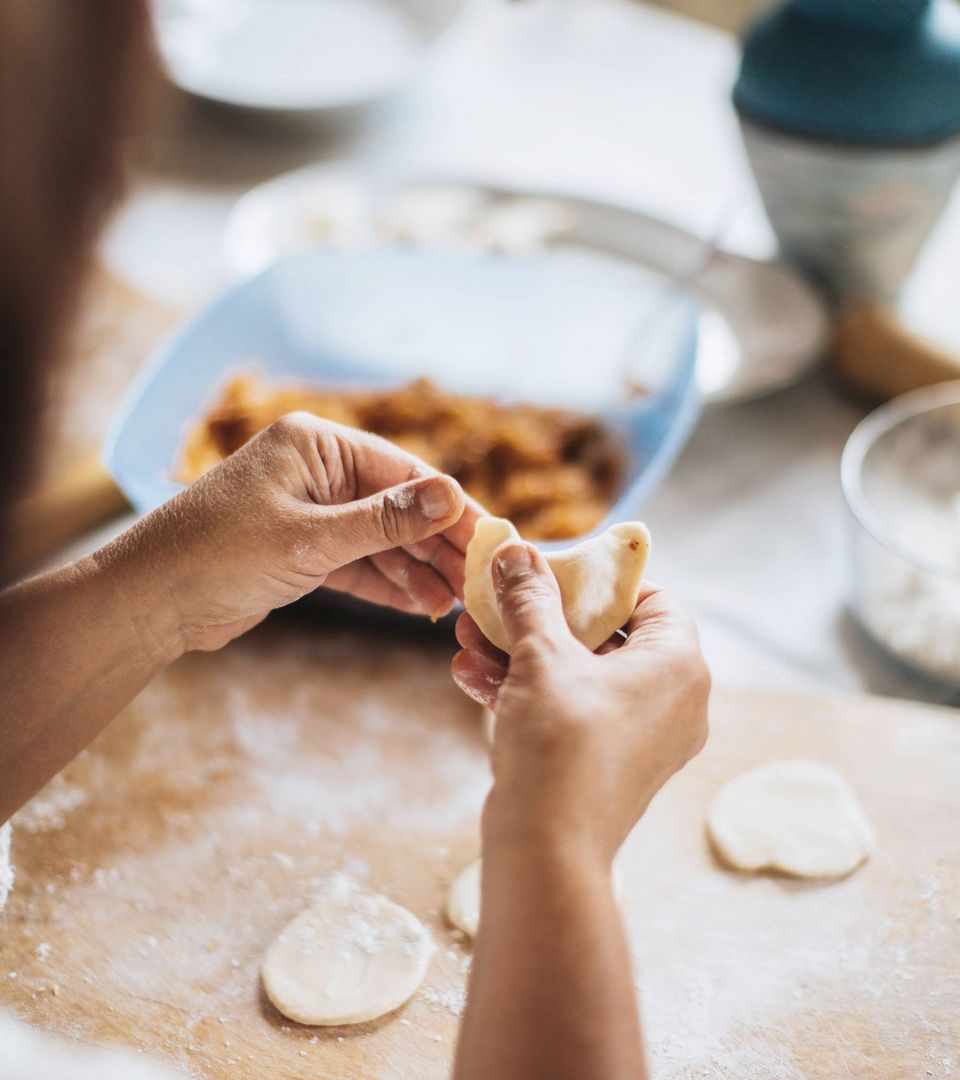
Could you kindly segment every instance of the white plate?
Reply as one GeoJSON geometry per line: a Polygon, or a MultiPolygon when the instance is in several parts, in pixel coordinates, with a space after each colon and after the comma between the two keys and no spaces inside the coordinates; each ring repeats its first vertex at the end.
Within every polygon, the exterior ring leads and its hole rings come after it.
{"type": "Polygon", "coordinates": [[[399,90],[413,79],[425,51],[461,12],[465,0],[152,0],[158,48],[169,78],[180,88],[204,100],[244,108],[294,114],[329,114],[374,104],[399,90]]]}
{"type": "Polygon", "coordinates": [[[227,224],[223,249],[227,274],[236,281],[253,275],[286,254],[326,246],[362,247],[386,242],[371,224],[395,203],[398,195],[419,189],[436,189],[438,206],[448,196],[449,204],[431,217],[422,216],[415,230],[434,243],[445,243],[444,220],[457,217],[455,189],[477,193],[481,201],[526,199],[566,208],[570,219],[548,243],[596,251],[642,265],[661,276],[662,289],[638,320],[637,345],[642,348],[646,320],[655,331],[659,301],[678,288],[693,293],[702,304],[697,382],[701,392],[710,403],[746,400],[776,391],[797,381],[819,361],[827,341],[828,319],[824,305],[814,291],[789,268],[718,250],[710,254],[705,241],[681,228],[631,209],[557,192],[525,190],[462,178],[365,174],[321,164],[294,171],[255,187],[238,201],[227,224]]]}

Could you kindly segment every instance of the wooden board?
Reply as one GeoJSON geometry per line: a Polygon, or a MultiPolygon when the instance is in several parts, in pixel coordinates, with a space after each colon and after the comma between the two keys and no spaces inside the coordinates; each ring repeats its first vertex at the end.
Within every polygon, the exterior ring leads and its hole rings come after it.
{"type": "MultiPolygon", "coordinates": [[[[470,951],[440,915],[446,884],[478,851],[478,816],[489,778],[479,712],[456,691],[446,674],[451,642],[285,621],[266,626],[220,654],[188,656],[155,682],[78,762],[20,816],[12,845],[18,880],[0,924],[0,1005],[46,1030],[87,1041],[125,1043],[205,1080],[323,1078],[440,1080],[448,1071],[470,951]],[[286,1023],[258,988],[258,968],[267,944],[330,874],[340,871],[404,904],[426,923],[439,946],[423,989],[398,1015],[354,1028],[313,1030],[286,1023]]],[[[624,900],[655,1076],[760,1078],[947,1077],[960,1071],[960,848],[960,718],[952,711],[868,698],[834,698],[747,691],[715,693],[709,749],[659,796],[623,852],[624,900]],[[717,866],[703,837],[704,809],[719,783],[760,761],[806,755],[835,764],[850,778],[877,830],[880,848],[866,866],[843,882],[821,885],[731,873],[717,866]]]]}

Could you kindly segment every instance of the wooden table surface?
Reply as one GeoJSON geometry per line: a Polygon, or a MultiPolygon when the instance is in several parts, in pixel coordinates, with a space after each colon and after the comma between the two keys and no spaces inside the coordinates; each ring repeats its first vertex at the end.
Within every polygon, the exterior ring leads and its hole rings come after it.
{"type": "MultiPolygon", "coordinates": [[[[85,1041],[125,1043],[204,1080],[324,1078],[433,1080],[447,1075],[471,950],[441,916],[446,884],[478,851],[478,816],[488,783],[488,761],[479,711],[452,686],[446,670],[453,642],[436,632],[370,630],[318,616],[286,617],[216,654],[188,656],[159,678],[16,822],[13,846],[17,883],[0,922],[0,1006],[47,1030],[85,1041]],[[438,947],[422,991],[396,1015],[349,1029],[309,1029],[283,1021],[262,995],[257,972],[268,943],[331,874],[340,872],[412,909],[427,925],[438,947]]],[[[655,1077],[946,1078],[960,1070],[960,841],[960,722],[955,711],[875,699],[722,691],[715,694],[709,748],[659,796],[621,854],[624,900],[655,1077]],[[824,884],[731,873],[717,866],[704,838],[702,820],[710,796],[725,779],[761,761],[807,755],[835,764],[850,778],[878,832],[880,848],[863,868],[842,882],[824,884]]]]}

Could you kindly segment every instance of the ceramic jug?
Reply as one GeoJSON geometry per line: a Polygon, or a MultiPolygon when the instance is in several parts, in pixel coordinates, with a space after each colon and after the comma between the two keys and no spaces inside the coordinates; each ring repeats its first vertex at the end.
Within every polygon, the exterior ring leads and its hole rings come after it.
{"type": "Polygon", "coordinates": [[[839,299],[893,301],[960,174],[960,7],[951,0],[789,0],[758,19],[746,32],[734,98],[750,163],[784,257],[839,299]]]}

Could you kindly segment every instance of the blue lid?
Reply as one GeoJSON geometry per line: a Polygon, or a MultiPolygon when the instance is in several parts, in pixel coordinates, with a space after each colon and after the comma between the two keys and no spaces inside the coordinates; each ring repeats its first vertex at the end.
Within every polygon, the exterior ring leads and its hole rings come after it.
{"type": "Polygon", "coordinates": [[[960,8],[950,0],[813,0],[793,0],[785,6],[759,18],[746,34],[740,73],[734,91],[734,103],[745,116],[778,129],[813,138],[867,145],[924,145],[960,132],[960,8]]]}

